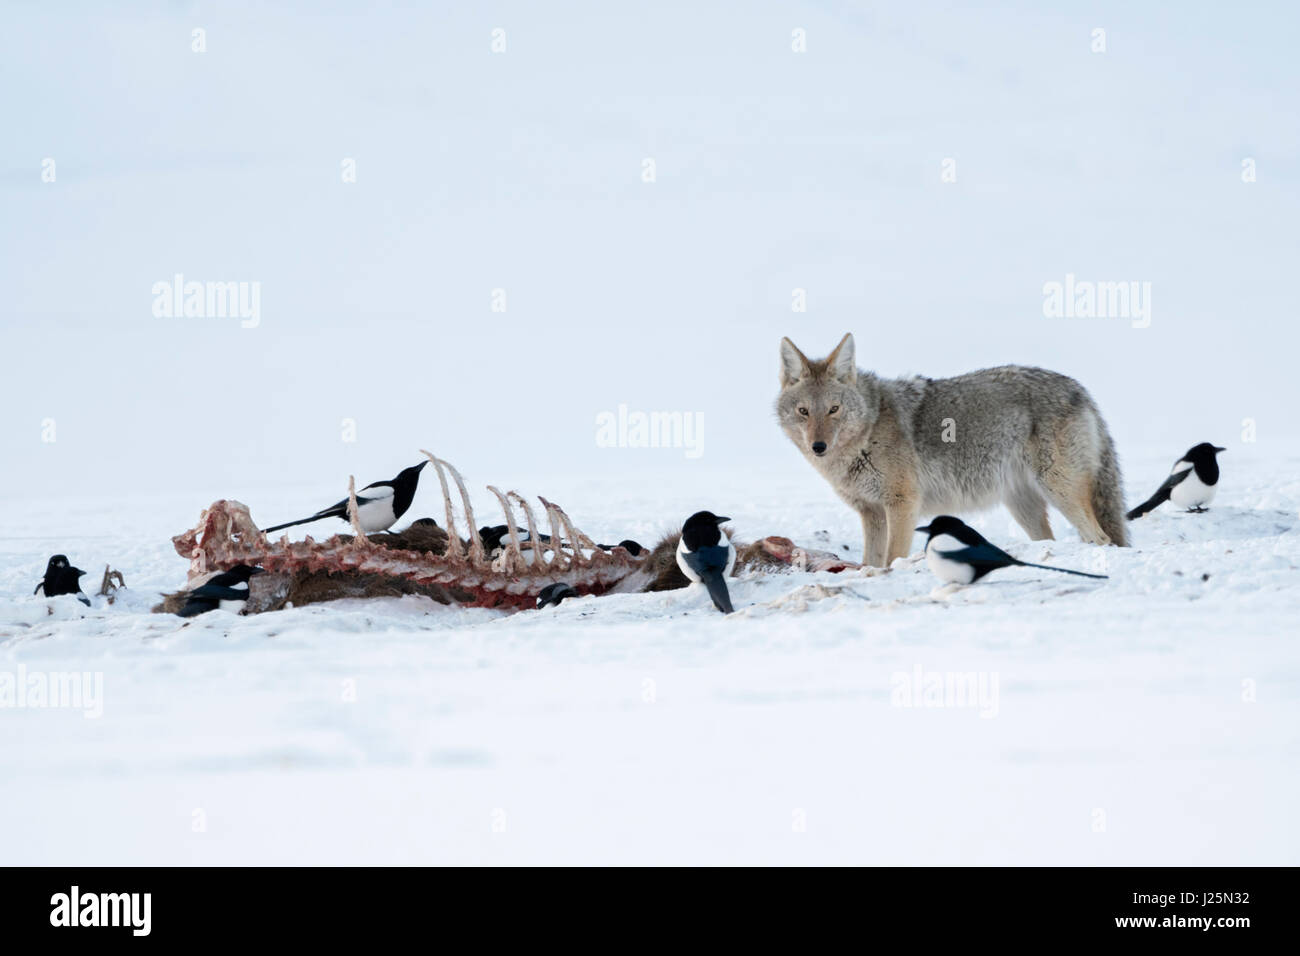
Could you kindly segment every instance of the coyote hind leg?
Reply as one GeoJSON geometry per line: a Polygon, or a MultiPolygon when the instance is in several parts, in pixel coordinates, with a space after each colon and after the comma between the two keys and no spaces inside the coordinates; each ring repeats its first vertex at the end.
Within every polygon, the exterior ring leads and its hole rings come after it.
{"type": "Polygon", "coordinates": [[[1100,545],[1112,544],[1110,537],[1102,530],[1092,505],[1092,480],[1086,476],[1074,476],[1068,479],[1057,472],[1048,472],[1041,476],[1045,493],[1050,501],[1078,531],[1084,542],[1100,545]]]}
{"type": "Polygon", "coordinates": [[[1009,511],[1031,540],[1050,540],[1054,539],[1047,511],[1047,503],[1043,496],[1035,489],[1026,485],[1018,485],[1006,495],[1005,503],[1009,511]]]}

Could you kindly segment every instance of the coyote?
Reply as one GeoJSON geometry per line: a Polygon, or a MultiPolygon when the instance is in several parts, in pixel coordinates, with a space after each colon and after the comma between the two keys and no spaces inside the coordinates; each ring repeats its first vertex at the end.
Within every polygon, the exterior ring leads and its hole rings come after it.
{"type": "Polygon", "coordinates": [[[1094,401],[1078,382],[1061,374],[1033,367],[1001,366],[946,379],[883,379],[856,367],[853,335],[848,333],[824,360],[810,360],[786,337],[780,344],[780,391],[775,408],[781,428],[842,499],[859,513],[863,526],[864,564],[880,567],[908,554],[919,515],[968,512],[1003,502],[1032,540],[1053,539],[1045,505],[1052,503],[1089,543],[1127,545],[1119,465],[1112,440],[1094,401]]]}

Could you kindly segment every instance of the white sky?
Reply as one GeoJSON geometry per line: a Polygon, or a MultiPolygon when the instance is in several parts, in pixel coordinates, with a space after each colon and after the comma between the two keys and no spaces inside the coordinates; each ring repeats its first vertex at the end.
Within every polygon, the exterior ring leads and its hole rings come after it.
{"type": "Polygon", "coordinates": [[[819,356],[853,330],[861,364],[885,374],[944,375],[1014,361],[1073,373],[1094,393],[1125,454],[1178,453],[1199,440],[1238,444],[1243,418],[1257,419],[1261,455],[1294,449],[1300,142],[1296,15],[1288,4],[1176,4],[1163,16],[1122,3],[990,5],[968,12],[946,3],[523,4],[302,5],[133,4],[108,15],[87,4],[5,4],[0,32],[0,440],[0,494],[192,487],[197,508],[252,481],[315,484],[390,477],[426,446],[489,481],[521,457],[635,482],[640,475],[792,465],[798,457],[772,420],[780,336],[819,356]],[[1135,330],[1127,319],[1045,319],[1042,286],[1069,273],[1083,280],[1151,282],[1152,326],[1135,330]],[[242,330],[237,319],[154,317],[151,286],[180,272],[189,279],[261,282],[261,326],[242,330]],[[596,415],[619,407],[704,414],[705,453],[596,447],[596,415]],[[790,311],[793,288],[807,288],[808,312],[790,311]],[[940,182],[940,162],[957,159],[957,183],[940,182]],[[357,183],[340,182],[343,158],[356,159],[357,183]],[[206,29],[207,53],[191,52],[192,28],[206,29]],[[1241,183],[1243,158],[1256,159],[1258,182],[1241,183]],[[807,30],[807,53],[791,52],[792,29],[807,30]],[[1090,52],[1094,27],[1106,29],[1107,52],[1090,52]],[[490,311],[492,289],[506,289],[507,312],[490,311]],[[356,419],[357,442],[341,441],[341,419],[356,419]],[[506,53],[491,53],[492,29],[506,30],[506,53]],[[641,182],[644,158],[656,160],[657,182],[641,182]],[[44,158],[56,160],[56,182],[40,181],[44,158]],[[42,442],[43,420],[55,420],[56,442],[42,442]]]}

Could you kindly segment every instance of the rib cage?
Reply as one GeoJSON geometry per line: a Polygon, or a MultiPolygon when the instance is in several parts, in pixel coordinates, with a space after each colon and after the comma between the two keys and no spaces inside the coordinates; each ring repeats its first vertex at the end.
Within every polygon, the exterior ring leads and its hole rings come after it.
{"type": "Polygon", "coordinates": [[[242,563],[260,565],[265,571],[289,574],[321,571],[394,577],[446,589],[449,599],[477,606],[531,606],[544,586],[564,580],[582,594],[600,594],[615,590],[636,590],[646,556],[635,557],[620,546],[604,551],[575,526],[561,507],[539,496],[550,526],[550,542],[541,539],[534,510],[522,495],[487,486],[501,506],[509,533],[495,559],[487,554],[477,529],[472,502],[461,475],[451,464],[422,449],[437,472],[444,500],[447,539],[444,553],[404,550],[376,542],[361,533],[356,518],[355,479],[348,479],[354,536],[336,535],[320,543],[310,538],[292,543],[286,534],[273,543],[254,523],[245,504],[220,499],[203,512],[196,527],[172,539],[178,553],[190,560],[191,587],[197,579],[242,563]],[[458,529],[448,476],[459,494],[467,529],[463,539],[458,529]],[[529,541],[522,541],[513,502],[523,511],[529,541]]]}

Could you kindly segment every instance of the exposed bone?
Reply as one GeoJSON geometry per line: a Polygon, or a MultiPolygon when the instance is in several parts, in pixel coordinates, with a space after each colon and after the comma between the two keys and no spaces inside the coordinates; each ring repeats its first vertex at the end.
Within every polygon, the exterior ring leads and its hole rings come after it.
{"type": "MultiPolygon", "coordinates": [[[[441,479],[441,466],[445,467],[450,473],[457,486],[462,499],[465,517],[468,525],[469,555],[471,564],[481,564],[486,557],[485,549],[479,535],[471,501],[462,477],[456,468],[444,460],[438,459],[427,451],[421,450],[439,469],[441,479]]],[[[447,504],[447,513],[450,524],[452,509],[445,480],[442,485],[447,504]]],[[[448,533],[453,533],[450,527],[448,533]]]]}
{"type": "Polygon", "coordinates": [[[117,590],[125,587],[124,577],[121,572],[111,569],[110,565],[106,565],[99,592],[99,596],[107,596],[109,605],[115,602],[117,590]]]}
{"type": "Polygon", "coordinates": [[[794,569],[815,572],[839,572],[844,570],[861,568],[860,564],[840,557],[834,553],[812,549],[798,548],[791,539],[770,535],[759,542],[764,552],[781,561],[790,564],[794,569]]]}
{"type": "Polygon", "coordinates": [[[562,508],[550,502],[545,498],[539,495],[539,499],[549,512],[553,511],[557,519],[562,524],[570,539],[573,566],[585,567],[592,563],[596,555],[605,554],[593,540],[576,528],[562,508]],[[592,552],[592,559],[587,558],[583,553],[584,549],[592,552]]]}
{"type": "Polygon", "coordinates": [[[497,559],[493,566],[506,571],[517,570],[527,565],[522,554],[518,532],[513,512],[505,496],[494,486],[489,485],[488,490],[494,494],[500,502],[506,521],[510,541],[509,545],[503,545],[502,554],[497,559]]]}
{"type": "MultiPolygon", "coordinates": [[[[787,594],[758,606],[775,610],[806,612],[813,602],[836,597],[865,601],[869,599],[847,586],[827,586],[823,584],[813,584],[802,586],[787,594]]],[[[747,615],[752,615],[754,608],[741,608],[740,612],[747,615]]]]}
{"type": "MultiPolygon", "coordinates": [[[[322,571],[403,578],[426,587],[440,586],[455,600],[473,605],[533,607],[537,593],[548,584],[566,582],[582,594],[605,594],[640,567],[641,562],[627,554],[609,556],[572,574],[567,566],[541,561],[528,565],[518,541],[518,527],[507,501],[502,504],[516,536],[507,563],[492,566],[484,555],[467,561],[451,519],[446,553],[414,552],[383,545],[389,535],[378,535],[358,547],[353,538],[337,536],[321,543],[309,538],[293,543],[285,536],[273,543],[256,527],[245,505],[222,499],[203,512],[196,527],[173,539],[178,553],[190,560],[191,587],[194,579],[244,563],[258,565],[268,571],[285,573],[322,571]]],[[[449,487],[443,499],[450,505],[449,487]]]]}
{"type": "Polygon", "coordinates": [[[358,548],[365,548],[369,543],[362,530],[359,520],[359,505],[357,501],[354,476],[349,476],[349,519],[355,535],[354,542],[358,548]]]}
{"type": "MultiPolygon", "coordinates": [[[[583,595],[636,591],[650,584],[648,550],[636,558],[619,546],[604,552],[576,526],[561,507],[541,497],[552,534],[548,545],[539,538],[535,514],[525,498],[513,491],[508,499],[495,487],[489,488],[501,503],[512,539],[496,562],[489,561],[478,538],[464,481],[451,465],[425,452],[439,474],[447,515],[445,551],[437,550],[403,550],[391,534],[336,536],[320,543],[309,537],[293,543],[286,534],[273,543],[256,527],[246,506],[234,500],[219,500],[201,513],[197,526],[172,539],[178,553],[190,561],[190,587],[197,586],[198,580],[241,563],[259,566],[268,572],[292,576],[326,573],[399,579],[462,604],[495,607],[534,607],[537,594],[549,584],[565,582],[583,595]],[[464,500],[470,530],[468,555],[457,532],[445,469],[450,469],[464,500]],[[524,556],[510,499],[520,503],[528,523],[532,564],[524,556]]],[[[776,562],[814,571],[835,571],[859,566],[827,552],[800,549],[786,538],[767,538],[748,546],[762,550],[776,562]]],[[[354,531],[359,531],[354,480],[348,481],[354,531]]]]}
{"type": "Polygon", "coordinates": [[[564,551],[561,525],[556,515],[554,507],[545,503],[542,498],[547,515],[553,547],[552,552],[551,568],[557,571],[566,570],[571,564],[570,558],[564,551]]]}
{"type": "Polygon", "coordinates": [[[456,531],[453,507],[446,478],[441,461],[427,451],[421,451],[432,462],[438,475],[444,500],[445,510],[445,517],[449,538],[446,556],[453,563],[463,556],[462,546],[456,531]]]}
{"type": "Polygon", "coordinates": [[[512,490],[507,497],[518,503],[523,510],[528,528],[530,548],[533,554],[533,563],[548,568],[553,567],[560,542],[553,536],[549,544],[542,541],[537,530],[534,514],[527,500],[512,490]],[[544,563],[545,553],[549,549],[552,553],[552,558],[544,563]]]}

